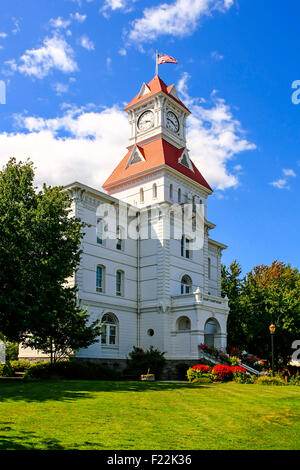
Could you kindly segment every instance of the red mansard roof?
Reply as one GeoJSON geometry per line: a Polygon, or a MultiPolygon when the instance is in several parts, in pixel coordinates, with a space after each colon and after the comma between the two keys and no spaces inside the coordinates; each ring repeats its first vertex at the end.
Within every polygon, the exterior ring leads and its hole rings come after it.
{"type": "Polygon", "coordinates": [[[147,143],[140,143],[137,147],[141,153],[145,160],[130,165],[126,167],[134,149],[134,145],[130,147],[128,152],[103,185],[103,189],[110,190],[128,181],[136,179],[144,174],[157,170],[166,165],[170,167],[211,191],[211,188],[194,164],[191,162],[194,171],[179,162],[181,156],[185,148],[177,148],[162,138],[159,138],[155,140],[147,143]]]}
{"type": "Polygon", "coordinates": [[[171,94],[171,92],[174,87],[174,85],[167,86],[163,81],[157,74],[147,85],[147,86],[150,90],[150,92],[143,95],[139,97],[139,94],[135,96],[131,102],[124,108],[125,111],[133,105],[137,103],[141,102],[145,99],[150,97],[160,92],[162,92],[166,94],[176,102],[186,109],[189,113],[191,113],[190,112],[187,107],[183,104],[183,102],[171,94]]]}

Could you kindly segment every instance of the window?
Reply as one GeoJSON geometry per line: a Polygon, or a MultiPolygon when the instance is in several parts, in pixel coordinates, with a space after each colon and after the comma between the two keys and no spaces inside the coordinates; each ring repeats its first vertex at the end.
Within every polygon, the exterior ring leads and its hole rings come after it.
{"type": "Polygon", "coordinates": [[[106,314],[102,317],[102,321],[104,324],[102,328],[101,339],[101,344],[109,346],[116,346],[118,341],[118,323],[117,319],[114,314],[108,313],[110,314],[106,314]]]}
{"type": "Polygon", "coordinates": [[[191,322],[189,318],[184,316],[182,317],[180,317],[177,321],[177,329],[180,331],[187,331],[191,329],[191,322]]]}
{"type": "Polygon", "coordinates": [[[190,241],[187,237],[183,236],[181,239],[181,256],[182,256],[189,259],[191,258],[191,252],[189,246],[190,241]]]}
{"type": "Polygon", "coordinates": [[[153,198],[157,198],[157,186],[155,182],[153,185],[153,198]]]}
{"type": "Polygon", "coordinates": [[[174,223],[175,221],[174,216],[174,212],[170,212],[170,239],[174,239],[174,223]]]}
{"type": "Polygon", "coordinates": [[[190,294],[192,291],[192,280],[189,275],[184,275],[181,280],[181,294],[190,294]]]}
{"type": "Polygon", "coordinates": [[[122,296],[123,294],[124,275],[123,271],[119,270],[116,273],[116,295],[118,296],[122,296]]]}
{"type": "Polygon", "coordinates": [[[103,245],[103,220],[101,219],[97,219],[96,231],[97,239],[97,243],[103,245]]]}
{"type": "Polygon", "coordinates": [[[104,285],[105,267],[103,266],[97,266],[96,284],[96,291],[99,292],[104,292],[104,285]]]}
{"type": "Polygon", "coordinates": [[[211,258],[208,258],[208,279],[211,279],[211,258]]]}
{"type": "Polygon", "coordinates": [[[169,196],[172,201],[173,198],[173,186],[174,185],[170,184],[169,191],[169,196]]]}
{"type": "Polygon", "coordinates": [[[143,188],[140,188],[140,202],[143,203],[144,201],[144,192],[143,188]]]}
{"type": "Polygon", "coordinates": [[[124,250],[124,233],[123,229],[119,226],[117,226],[116,235],[116,249],[119,250],[124,250]]]}
{"type": "Polygon", "coordinates": [[[181,203],[181,190],[179,187],[178,192],[178,203],[181,203]]]}

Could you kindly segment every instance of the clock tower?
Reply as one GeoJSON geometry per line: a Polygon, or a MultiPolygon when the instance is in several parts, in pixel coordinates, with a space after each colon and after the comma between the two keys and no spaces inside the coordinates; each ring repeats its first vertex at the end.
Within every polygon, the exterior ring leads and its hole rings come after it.
{"type": "Polygon", "coordinates": [[[205,200],[212,191],[209,185],[189,157],[189,152],[186,146],[186,119],[191,114],[189,110],[179,98],[174,84],[168,87],[157,74],[148,84],[144,83],[139,92],[124,109],[129,114],[130,132],[128,151],[126,155],[102,186],[109,194],[138,207],[144,207],[150,204],[163,202],[180,203],[199,200],[205,204],[205,200]]]}
{"type": "Polygon", "coordinates": [[[148,84],[144,82],[137,96],[125,107],[125,111],[128,113],[131,127],[130,143],[135,144],[158,135],[171,143],[179,147],[185,146],[186,142],[186,119],[190,112],[184,104],[180,100],[178,96],[174,85],[168,86],[164,83],[157,74],[148,84]]]}

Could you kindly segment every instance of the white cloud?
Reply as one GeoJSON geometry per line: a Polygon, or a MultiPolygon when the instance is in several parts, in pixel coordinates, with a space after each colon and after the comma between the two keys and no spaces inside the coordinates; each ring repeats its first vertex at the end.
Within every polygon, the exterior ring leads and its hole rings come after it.
{"type": "Polygon", "coordinates": [[[95,48],[93,41],[90,40],[87,36],[88,35],[83,35],[79,40],[79,44],[83,47],[88,50],[94,50],[95,48]]]}
{"type": "Polygon", "coordinates": [[[3,32],[0,32],[0,38],[3,39],[7,37],[8,36],[7,33],[3,32]]]}
{"type": "Polygon", "coordinates": [[[67,184],[76,180],[99,189],[111,172],[127,152],[126,147],[128,143],[129,127],[127,115],[116,106],[110,108],[100,109],[67,109],[62,116],[51,119],[30,116],[26,117],[18,116],[17,122],[20,127],[16,133],[0,133],[0,168],[4,165],[11,156],[23,161],[28,157],[33,161],[36,167],[36,184],[40,185],[44,182],[51,184],[67,184]]]}
{"type": "Polygon", "coordinates": [[[14,24],[14,26],[11,32],[15,35],[16,34],[20,32],[20,24],[19,26],[20,20],[18,19],[13,17],[12,20],[14,24]]]}
{"type": "Polygon", "coordinates": [[[109,17],[109,11],[123,10],[127,8],[129,4],[134,2],[136,0],[104,0],[104,3],[100,11],[105,17],[109,17]]]}
{"type": "Polygon", "coordinates": [[[55,82],[52,86],[58,96],[59,96],[69,91],[69,86],[70,85],[58,82],[56,84],[55,82]]]}
{"type": "Polygon", "coordinates": [[[216,60],[220,61],[224,59],[224,56],[222,55],[217,51],[213,51],[211,54],[211,57],[215,59],[216,60]]]}
{"type": "Polygon", "coordinates": [[[290,188],[286,179],[282,178],[282,179],[277,180],[270,183],[273,186],[279,189],[290,189],[290,188]]]}
{"type": "MultiPolygon", "coordinates": [[[[252,150],[257,147],[245,138],[240,122],[234,118],[230,108],[223,99],[217,97],[215,91],[212,95],[213,104],[209,106],[204,99],[196,99],[189,96],[187,82],[189,78],[188,74],[184,73],[179,82],[177,88],[178,92],[182,94],[185,103],[193,114],[188,118],[187,129],[187,144],[190,151],[190,156],[210,185],[217,189],[221,190],[238,185],[238,176],[231,173],[227,166],[228,162],[234,159],[236,155],[248,150],[252,150]]],[[[237,171],[241,169],[240,164],[233,169],[237,171]]]]}
{"type": "Polygon", "coordinates": [[[290,187],[288,183],[288,179],[287,178],[291,177],[295,177],[297,176],[293,169],[285,169],[285,167],[282,171],[285,177],[269,183],[270,184],[275,187],[279,189],[290,189],[290,187]]]}
{"type": "Polygon", "coordinates": [[[28,50],[21,56],[18,63],[14,60],[7,62],[12,71],[18,71],[23,74],[41,79],[48,75],[53,68],[65,73],[70,73],[79,69],[74,58],[74,52],[70,45],[66,41],[63,37],[56,35],[50,38],[48,36],[44,39],[43,44],[40,48],[28,50]]]}
{"type": "Polygon", "coordinates": [[[125,48],[122,48],[118,51],[121,56],[126,56],[127,54],[127,52],[125,48]]]}
{"type": "Polygon", "coordinates": [[[71,14],[70,17],[75,20],[79,22],[79,23],[83,23],[86,20],[87,16],[88,15],[78,13],[77,11],[75,14],[71,14]]]}
{"type": "Polygon", "coordinates": [[[283,172],[285,176],[290,177],[295,177],[297,176],[295,172],[293,171],[295,170],[289,169],[283,169],[283,172]]]}
{"type": "Polygon", "coordinates": [[[192,34],[197,28],[202,17],[212,15],[213,11],[218,11],[225,12],[234,4],[234,0],[177,0],[172,3],[163,3],[154,7],[146,8],[143,13],[143,17],[133,21],[128,36],[132,42],[144,42],[156,40],[161,35],[169,35],[177,37],[183,37],[192,34]]]}
{"type": "Polygon", "coordinates": [[[50,19],[50,21],[49,22],[51,27],[55,29],[66,29],[71,23],[71,21],[69,20],[64,20],[60,17],[59,17],[55,19],[50,19]]]}

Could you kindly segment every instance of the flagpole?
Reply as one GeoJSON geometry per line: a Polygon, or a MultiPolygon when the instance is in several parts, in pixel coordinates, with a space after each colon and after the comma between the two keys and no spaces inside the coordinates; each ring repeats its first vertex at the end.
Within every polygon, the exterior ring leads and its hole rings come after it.
{"type": "Polygon", "coordinates": [[[158,50],[156,50],[156,75],[158,75],[158,50]]]}

